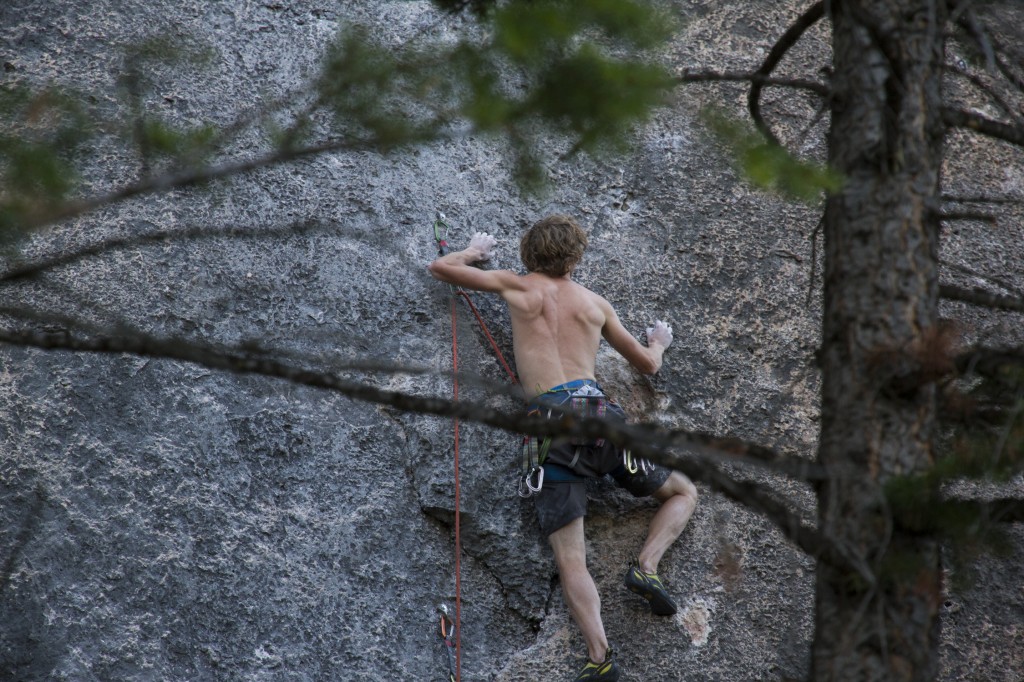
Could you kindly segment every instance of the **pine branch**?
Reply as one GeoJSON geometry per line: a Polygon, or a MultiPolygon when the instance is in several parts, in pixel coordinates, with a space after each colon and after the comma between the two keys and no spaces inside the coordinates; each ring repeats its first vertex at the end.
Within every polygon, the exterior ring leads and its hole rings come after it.
{"type": "Polygon", "coordinates": [[[0,283],[12,282],[33,277],[48,271],[75,263],[86,258],[114,251],[167,242],[216,238],[248,239],[275,238],[308,233],[321,229],[326,229],[327,225],[319,225],[307,220],[280,227],[268,228],[254,228],[238,226],[210,227],[195,227],[188,229],[162,230],[145,234],[111,238],[64,253],[30,263],[18,264],[0,275],[0,283]]]}
{"type": "MultiPolygon", "coordinates": [[[[161,339],[142,334],[129,336],[84,338],[65,332],[0,329],[0,342],[43,349],[133,355],[182,361],[239,374],[252,374],[283,379],[298,384],[330,390],[354,399],[392,407],[404,411],[472,421],[519,434],[538,436],[559,435],[590,439],[602,437],[631,450],[634,455],[674,468],[766,516],[782,533],[802,550],[831,563],[851,568],[869,580],[873,579],[864,562],[837,545],[832,540],[801,520],[791,506],[762,485],[737,479],[719,469],[715,462],[743,463],[745,455],[752,454],[763,460],[768,459],[769,449],[735,439],[639,424],[579,418],[571,413],[554,420],[506,413],[487,407],[481,402],[455,401],[382,389],[327,373],[287,364],[275,359],[248,354],[238,349],[223,350],[177,338],[161,339]],[[675,454],[672,449],[686,449],[687,455],[675,454]]],[[[808,461],[799,468],[811,479],[820,478],[820,468],[808,461]]]]}
{"type": "Polygon", "coordinates": [[[803,79],[786,78],[767,76],[752,72],[744,72],[696,71],[684,70],[676,79],[681,84],[716,82],[745,82],[807,90],[826,98],[830,93],[830,87],[820,82],[803,79]]]}
{"type": "MultiPolygon", "coordinates": [[[[607,438],[634,451],[638,456],[653,459],[669,448],[682,448],[722,463],[759,465],[770,470],[814,481],[821,475],[814,463],[801,461],[788,465],[788,460],[769,448],[738,439],[685,430],[671,430],[648,424],[619,424],[597,420],[581,420],[569,412],[560,419],[544,420],[505,415],[488,408],[479,408],[466,404],[384,391],[325,372],[294,366],[269,357],[269,352],[261,349],[254,353],[251,347],[219,348],[178,337],[159,338],[136,331],[115,336],[94,335],[88,338],[65,331],[56,332],[8,328],[0,330],[0,342],[49,350],[135,355],[195,363],[209,368],[241,374],[254,374],[283,379],[295,383],[336,391],[353,398],[390,405],[405,410],[476,421],[507,430],[534,435],[562,435],[587,438],[607,438]]],[[[422,368],[395,367],[372,363],[357,363],[344,369],[370,369],[408,373],[426,373],[422,368]]],[[[30,314],[30,318],[40,322],[71,323],[68,318],[30,314]]],[[[17,315],[19,311],[0,308],[0,314],[17,315]]]]}
{"type": "Polygon", "coordinates": [[[969,3],[964,3],[961,8],[957,8],[952,17],[971,37],[975,42],[978,48],[985,57],[987,70],[993,74],[996,69],[996,63],[995,52],[991,38],[985,28],[979,21],[975,13],[969,3]]]}
{"type": "Polygon", "coordinates": [[[942,201],[957,203],[979,203],[1002,204],[1024,204],[1024,198],[1010,197],[992,197],[983,195],[969,196],[962,195],[942,194],[942,201]]]}
{"type": "Polygon", "coordinates": [[[1024,78],[1014,72],[1006,62],[1003,56],[1009,52],[977,18],[970,6],[972,0],[966,0],[951,15],[951,19],[968,33],[975,42],[981,52],[985,54],[988,70],[993,73],[996,68],[1013,86],[1024,93],[1024,78]]]}
{"type": "Polygon", "coordinates": [[[101,196],[69,202],[29,220],[22,224],[22,229],[32,230],[70,219],[106,206],[118,203],[132,198],[205,184],[210,182],[301,159],[339,151],[378,151],[378,145],[372,140],[337,140],[315,145],[294,148],[285,147],[247,161],[228,163],[218,166],[198,168],[155,176],[113,191],[101,196]]]}
{"type": "Polygon", "coordinates": [[[996,216],[991,214],[978,211],[965,211],[946,211],[941,213],[938,217],[940,221],[948,222],[959,221],[973,221],[986,222],[994,225],[998,222],[996,216]]]}
{"type": "Polygon", "coordinates": [[[1024,348],[1010,348],[1000,349],[981,347],[977,347],[959,355],[953,360],[959,372],[964,373],[980,373],[987,376],[996,376],[1005,366],[1014,366],[1024,368],[1024,348]]]}
{"type": "Polygon", "coordinates": [[[905,528],[919,532],[923,530],[930,532],[943,531],[942,519],[972,519],[981,524],[1008,523],[1024,523],[1024,499],[1008,497],[991,500],[976,500],[959,498],[936,501],[941,510],[941,515],[925,518],[923,528],[920,510],[911,510],[905,515],[896,517],[895,522],[905,528]]]}
{"type": "Polygon", "coordinates": [[[950,107],[943,107],[941,112],[943,120],[947,127],[966,129],[997,139],[999,139],[1024,148],[1024,126],[1016,126],[991,119],[976,113],[950,107]]]}
{"type": "MultiPolygon", "coordinates": [[[[824,2],[819,0],[801,15],[784,33],[772,47],[761,66],[754,74],[765,77],[769,76],[784,56],[798,41],[805,31],[819,21],[824,15],[824,2]]],[[[748,110],[756,126],[770,142],[779,145],[780,142],[762,116],[760,106],[760,98],[764,83],[756,80],[752,82],[748,98],[748,110]]]]}
{"type": "Polygon", "coordinates": [[[980,272],[959,264],[950,262],[942,259],[939,264],[944,268],[948,268],[969,276],[985,280],[1024,300],[1024,291],[1020,290],[1012,283],[1002,278],[980,272]]]}
{"type": "Polygon", "coordinates": [[[939,293],[940,297],[947,300],[964,302],[970,304],[993,309],[1020,312],[1024,312],[1024,299],[994,294],[979,288],[968,289],[952,285],[942,284],[939,293]]]}
{"type": "Polygon", "coordinates": [[[1000,108],[1005,116],[1009,118],[1017,118],[1018,114],[1007,100],[995,89],[978,76],[964,69],[948,63],[945,67],[947,71],[962,77],[968,80],[972,84],[986,95],[1000,108]]]}
{"type": "Polygon", "coordinates": [[[645,455],[662,464],[681,471],[693,480],[706,483],[713,489],[768,518],[790,541],[809,556],[823,561],[833,566],[852,569],[869,584],[874,584],[876,579],[871,569],[863,558],[854,554],[835,541],[832,537],[805,523],[788,506],[777,499],[762,486],[728,477],[711,464],[695,468],[689,460],[675,456],[664,458],[645,455]]]}

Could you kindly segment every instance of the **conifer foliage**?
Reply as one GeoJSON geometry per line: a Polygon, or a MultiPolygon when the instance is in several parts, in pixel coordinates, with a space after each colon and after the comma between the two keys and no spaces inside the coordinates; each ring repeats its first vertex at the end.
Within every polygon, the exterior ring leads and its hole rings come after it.
{"type": "MultiPolygon", "coordinates": [[[[707,111],[706,128],[732,146],[738,169],[758,185],[822,207],[823,282],[821,444],[812,462],[792,462],[761,446],[725,437],[587,422],[562,425],[566,433],[609,436],[766,515],[793,543],[818,561],[818,615],[812,674],[816,680],[931,680],[936,676],[939,606],[947,564],[1002,546],[1004,523],[1024,520],[1024,502],[1011,496],[977,499],[966,481],[1011,481],[1024,467],[1024,348],[967,346],[938,311],[942,300],[1017,314],[1024,309],[1024,293],[1004,285],[1000,295],[943,284],[944,266],[937,256],[945,224],[956,219],[956,199],[944,195],[941,178],[946,136],[957,131],[1024,147],[1024,61],[998,24],[1001,4],[918,0],[837,0],[815,3],[784,27],[759,69],[746,72],[674,71],[662,51],[675,24],[662,5],[632,0],[434,0],[440,10],[468,18],[465,34],[456,41],[435,41],[428,32],[404,45],[384,44],[361,26],[349,26],[330,44],[309,87],[226,125],[182,125],[153,114],[154,72],[175,63],[203,69],[208,49],[150,40],[130,50],[118,86],[123,103],[113,115],[85,90],[0,86],[0,243],[16,263],[20,241],[36,230],[149,194],[204,184],[314,155],[354,150],[398,154],[415,146],[480,134],[504,138],[522,187],[535,190],[546,181],[550,164],[573,155],[624,152],[633,132],[676,90],[711,82],[747,82],[749,128],[738,111],[707,111]],[[769,87],[815,96],[829,119],[826,159],[805,158],[774,130],[760,99],[769,87]],[[784,495],[734,474],[714,456],[726,451],[813,485],[820,508],[816,525],[803,524],[784,495]],[[804,80],[775,77],[775,67],[811,27],[829,23],[833,55],[804,80]],[[80,182],[80,168],[88,154],[128,154],[136,169],[129,180],[98,194],[80,182]],[[946,55],[950,35],[969,49],[970,63],[958,64],[946,55]],[[260,138],[257,152],[239,153],[235,143],[244,136],[260,138]],[[947,80],[959,78],[958,98],[948,97],[947,80]]],[[[169,357],[230,371],[277,376],[413,411],[459,416],[515,431],[540,434],[551,428],[482,407],[383,391],[253,352],[249,347],[213,348],[191,339],[157,339],[140,330],[98,331],[74,319],[5,307],[0,342],[51,348],[169,357]]],[[[0,287],[125,244],[96,244],[49,259],[23,262],[0,274],[0,287]]],[[[982,190],[970,203],[994,207],[1000,200],[982,190]]]]}

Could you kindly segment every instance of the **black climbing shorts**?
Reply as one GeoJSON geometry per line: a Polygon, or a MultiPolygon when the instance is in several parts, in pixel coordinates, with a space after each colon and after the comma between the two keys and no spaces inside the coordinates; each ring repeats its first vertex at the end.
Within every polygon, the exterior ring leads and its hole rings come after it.
{"type": "MultiPolygon", "coordinates": [[[[648,497],[662,487],[669,477],[671,470],[653,463],[637,461],[634,466],[627,468],[623,451],[604,439],[598,441],[583,443],[556,440],[551,443],[543,464],[544,476],[542,488],[534,497],[541,533],[546,537],[576,519],[587,515],[587,479],[610,475],[618,485],[637,497],[648,497]]],[[[605,395],[593,380],[580,380],[554,387],[531,402],[530,411],[550,405],[579,412],[589,409],[589,416],[625,420],[625,414],[619,405],[605,395]],[[580,400],[583,396],[591,400],[591,405],[584,409],[580,400]],[[598,408],[594,410],[593,399],[601,401],[598,408]]]]}
{"type": "MultiPolygon", "coordinates": [[[[565,468],[550,464],[544,465],[545,477],[542,489],[535,496],[535,506],[541,531],[544,538],[578,518],[586,516],[587,507],[586,478],[562,481],[554,480],[556,470],[565,468]]],[[[621,463],[618,469],[610,473],[617,484],[630,492],[636,497],[648,497],[662,487],[669,477],[671,470],[656,464],[648,463],[646,472],[638,471],[632,475],[621,463]]]]}

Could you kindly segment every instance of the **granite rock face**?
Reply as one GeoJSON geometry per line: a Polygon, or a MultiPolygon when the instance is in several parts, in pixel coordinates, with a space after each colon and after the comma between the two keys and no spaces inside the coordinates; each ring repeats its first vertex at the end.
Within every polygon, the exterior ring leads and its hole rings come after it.
{"type": "MultiPolygon", "coordinates": [[[[19,680],[442,680],[448,672],[435,607],[454,602],[452,422],[403,412],[272,379],[230,374],[172,361],[3,347],[0,351],[0,576],[0,678],[19,680]]],[[[756,191],[737,178],[724,149],[698,123],[702,106],[743,107],[741,87],[687,88],[638,135],[635,154],[605,161],[577,159],[552,166],[553,190],[543,198],[523,198],[515,189],[501,142],[480,138],[441,143],[394,156],[355,152],[306,159],[214,185],[134,199],[38,234],[24,248],[25,256],[42,257],[110,237],[197,226],[261,228],[309,223],[276,237],[165,241],[88,258],[6,291],[5,306],[28,302],[48,312],[74,311],[107,328],[124,322],[152,333],[226,345],[247,341],[331,368],[359,358],[432,368],[431,373],[368,376],[374,385],[425,395],[449,396],[452,357],[448,291],[425,272],[435,250],[430,227],[437,209],[448,215],[455,246],[481,228],[499,237],[497,267],[517,269],[518,234],[551,211],[574,213],[590,231],[591,247],[577,278],[609,299],[635,335],[657,317],[670,320],[677,333],[663,370],[651,380],[635,373],[607,347],[600,351],[598,377],[634,417],[757,441],[791,454],[811,456],[817,440],[817,377],[813,365],[820,316],[811,239],[820,212],[756,191]]],[[[168,2],[12,0],[0,8],[0,56],[8,82],[72,85],[114,110],[124,47],[156,34],[212,47],[211,68],[159,70],[153,110],[178,122],[227,124],[241,112],[294,91],[312,74],[326,45],[347,22],[364,22],[388,42],[463,30],[466,22],[439,14],[428,2],[168,2]]],[[[675,618],[658,619],[620,585],[626,563],[638,549],[654,507],[602,484],[588,516],[589,561],[603,599],[605,625],[629,680],[779,680],[807,674],[813,621],[813,563],[758,516],[705,490],[692,522],[661,565],[681,608],[675,618]]],[[[568,680],[586,651],[563,603],[550,551],[537,533],[531,505],[515,495],[518,437],[465,423],[460,427],[463,680],[568,680]]],[[[1024,667],[1024,540],[1018,527],[1012,557],[980,560],[976,587],[949,600],[942,679],[1018,680],[1024,667]]],[[[682,68],[751,69],[800,8],[796,2],[678,2],[672,4],[683,25],[666,57],[682,68]]],[[[1021,211],[1008,204],[999,236],[971,225],[950,234],[950,260],[981,270],[996,257],[1006,259],[1003,275],[1021,282],[1021,211]]],[[[981,155],[994,192],[1024,197],[1021,153],[956,137],[950,179],[970,189],[969,155],[981,155]]],[[[504,374],[472,318],[459,308],[459,368],[502,386],[504,374]]],[[[140,169],[128,152],[94,157],[84,186],[97,195],[133,179],[140,169]]],[[[816,110],[814,101],[772,94],[768,101],[794,139],[816,110]]],[[[976,338],[1019,338],[1020,318],[950,309],[970,317],[976,338]]],[[[822,27],[788,57],[786,70],[813,72],[828,53],[822,27]]],[[[475,298],[504,352],[512,354],[507,314],[493,297],[475,298]]],[[[515,399],[474,384],[462,387],[462,399],[515,410],[515,399]]],[[[802,152],[821,153],[823,122],[802,137],[802,152]]],[[[776,483],[814,514],[810,492],[781,479],[776,483]]],[[[259,149],[258,139],[241,139],[239,159],[259,149]]]]}

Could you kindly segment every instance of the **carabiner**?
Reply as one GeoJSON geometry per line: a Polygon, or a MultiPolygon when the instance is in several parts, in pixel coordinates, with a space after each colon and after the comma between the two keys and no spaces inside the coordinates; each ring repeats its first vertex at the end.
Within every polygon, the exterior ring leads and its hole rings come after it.
{"type": "Polygon", "coordinates": [[[442,604],[439,608],[441,637],[446,640],[450,637],[454,629],[449,616],[447,607],[442,604]]]}
{"type": "Polygon", "coordinates": [[[525,475],[519,479],[517,490],[518,494],[521,498],[526,498],[530,497],[532,493],[529,490],[526,482],[527,476],[525,475]]]}
{"type": "Polygon", "coordinates": [[[442,603],[438,608],[440,616],[441,636],[445,643],[449,667],[449,682],[455,682],[457,665],[456,654],[457,646],[452,637],[455,633],[455,626],[451,618],[448,607],[442,603]]]}
{"type": "Polygon", "coordinates": [[[437,217],[433,226],[434,234],[438,247],[438,256],[445,256],[449,251],[447,240],[447,234],[450,228],[446,221],[445,214],[438,210],[436,214],[437,217]],[[443,235],[440,229],[442,225],[444,229],[443,235]]]}
{"type": "Polygon", "coordinates": [[[631,452],[628,450],[623,450],[623,464],[627,471],[631,474],[636,474],[638,470],[637,464],[633,458],[631,452]]]}
{"type": "Polygon", "coordinates": [[[522,476],[519,482],[518,493],[520,497],[526,498],[540,491],[543,487],[544,471],[543,467],[539,466],[534,466],[530,471],[522,476]],[[536,485],[532,482],[536,478],[536,485]]]}
{"type": "Polygon", "coordinates": [[[532,493],[536,493],[540,492],[543,486],[544,474],[544,470],[542,466],[535,466],[530,476],[527,477],[527,485],[532,493]],[[531,485],[531,478],[536,477],[536,485],[531,485]]]}

